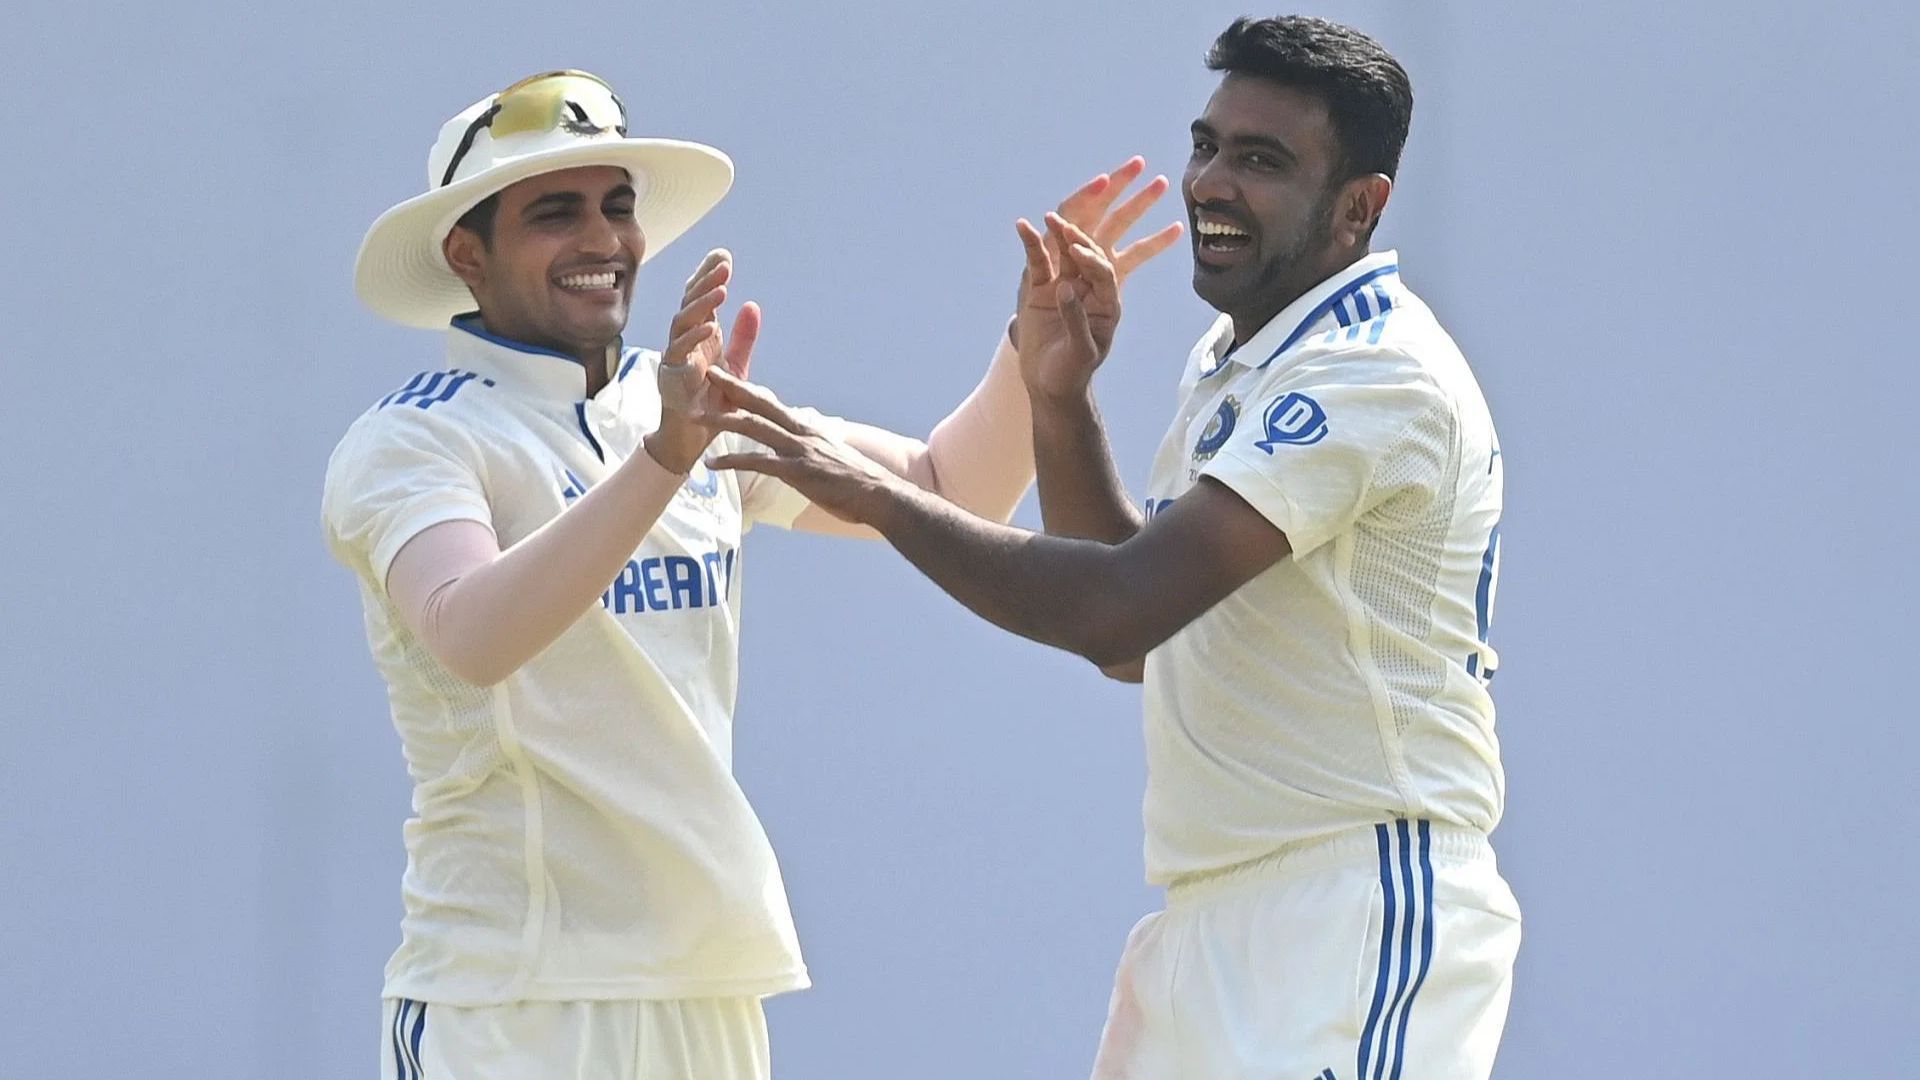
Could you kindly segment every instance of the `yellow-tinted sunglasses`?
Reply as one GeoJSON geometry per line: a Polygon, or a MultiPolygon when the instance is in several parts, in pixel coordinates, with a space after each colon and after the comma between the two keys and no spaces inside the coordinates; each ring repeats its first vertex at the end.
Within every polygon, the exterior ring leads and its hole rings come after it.
{"type": "Polygon", "coordinates": [[[487,128],[495,138],[521,133],[564,130],[575,135],[592,136],[611,130],[624,137],[627,133],[627,114],[624,104],[608,83],[590,73],[576,70],[563,70],[539,74],[516,82],[495,95],[494,103],[468,126],[440,181],[443,187],[452,182],[455,172],[480,131],[487,128]]]}

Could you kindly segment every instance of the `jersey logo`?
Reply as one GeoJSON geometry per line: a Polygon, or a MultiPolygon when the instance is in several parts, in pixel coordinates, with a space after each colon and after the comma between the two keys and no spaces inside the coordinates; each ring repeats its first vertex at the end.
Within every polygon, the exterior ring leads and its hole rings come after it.
{"type": "Polygon", "coordinates": [[[1196,462],[1207,462],[1226,444],[1236,426],[1240,402],[1234,395],[1228,395],[1206,426],[1191,455],[1196,462]]]}
{"type": "Polygon", "coordinates": [[[712,498],[717,494],[719,485],[718,474],[701,464],[697,464],[683,485],[684,489],[694,496],[705,499],[712,498]]]}
{"type": "Polygon", "coordinates": [[[1276,445],[1312,445],[1327,437],[1329,427],[1324,410],[1311,398],[1297,392],[1286,394],[1275,401],[1266,409],[1263,419],[1266,435],[1254,445],[1271,455],[1276,445]]]}

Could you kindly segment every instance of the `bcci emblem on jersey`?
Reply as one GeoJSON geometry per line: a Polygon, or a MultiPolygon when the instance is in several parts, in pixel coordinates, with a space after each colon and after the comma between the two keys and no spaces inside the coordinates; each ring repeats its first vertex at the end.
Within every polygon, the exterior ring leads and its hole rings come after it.
{"type": "Polygon", "coordinates": [[[1230,394],[1224,400],[1203,431],[1191,454],[1195,463],[1203,463],[1213,458],[1227,442],[1236,426],[1240,405],[1238,398],[1230,394]]]}

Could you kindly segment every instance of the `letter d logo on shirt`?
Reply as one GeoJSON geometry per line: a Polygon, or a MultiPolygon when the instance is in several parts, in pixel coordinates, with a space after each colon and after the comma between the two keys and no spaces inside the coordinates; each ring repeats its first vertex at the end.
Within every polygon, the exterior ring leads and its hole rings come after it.
{"type": "Polygon", "coordinates": [[[1312,399],[1300,393],[1288,393],[1272,403],[1264,413],[1265,437],[1254,444],[1271,456],[1277,444],[1311,445],[1320,441],[1328,434],[1329,429],[1324,410],[1312,399]]]}

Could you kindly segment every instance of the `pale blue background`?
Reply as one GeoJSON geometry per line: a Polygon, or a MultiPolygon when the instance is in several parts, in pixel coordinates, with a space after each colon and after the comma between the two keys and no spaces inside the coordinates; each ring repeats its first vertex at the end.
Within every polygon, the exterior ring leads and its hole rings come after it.
{"type": "MultiPolygon", "coordinates": [[[[768,309],[759,373],[793,399],[921,434],[973,383],[1008,311],[1018,256],[1010,223],[1135,150],[1178,175],[1190,122],[1214,84],[1199,57],[1239,3],[646,5],[336,4],[305,10],[221,0],[183,5],[9,5],[0,47],[0,318],[3,364],[0,711],[0,1077],[367,1077],[376,1065],[378,972],[395,940],[406,784],[348,576],[322,550],[316,504],[325,454],[356,412],[439,354],[433,336],[378,324],[352,298],[350,260],[368,222],[424,183],[423,155],[440,121],[490,89],[549,66],[586,66],[621,86],[643,132],[706,139],[734,155],[740,181],[726,203],[644,275],[633,339],[657,341],[680,280],[711,244],[735,249],[741,289],[768,309]]],[[[1915,662],[1912,279],[1916,16],[1908,3],[1431,4],[1315,3],[1378,34],[1410,67],[1419,100],[1401,182],[1382,237],[1476,363],[1510,463],[1496,691],[1512,801],[1496,842],[1528,918],[1501,1078],[1920,1076],[1914,711],[1905,690],[1915,662]]],[[[1157,898],[1140,880],[1138,692],[974,621],[882,547],[763,534],[753,539],[738,768],[780,850],[817,987],[771,1005],[778,1077],[1084,1077],[1125,931],[1157,898]]],[[[1188,345],[1208,321],[1179,251],[1139,275],[1102,394],[1124,475],[1138,493],[1188,345]]]]}

